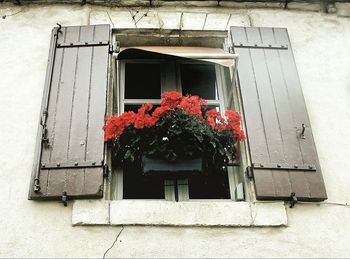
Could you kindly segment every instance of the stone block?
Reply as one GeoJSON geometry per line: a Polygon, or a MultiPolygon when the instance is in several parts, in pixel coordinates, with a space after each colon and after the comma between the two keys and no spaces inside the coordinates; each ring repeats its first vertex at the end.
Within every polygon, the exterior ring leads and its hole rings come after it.
{"type": "Polygon", "coordinates": [[[287,224],[287,216],[285,207],[284,202],[270,202],[268,203],[252,203],[251,208],[252,221],[251,224],[253,226],[286,226],[287,224]]]}
{"type": "Polygon", "coordinates": [[[101,200],[77,200],[73,202],[72,217],[72,226],[83,225],[109,225],[109,201],[101,200]]]}

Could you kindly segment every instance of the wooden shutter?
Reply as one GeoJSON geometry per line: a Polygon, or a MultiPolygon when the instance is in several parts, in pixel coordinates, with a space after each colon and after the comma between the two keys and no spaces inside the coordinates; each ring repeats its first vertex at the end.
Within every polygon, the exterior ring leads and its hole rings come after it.
{"type": "Polygon", "coordinates": [[[36,154],[32,179],[29,194],[29,199],[60,199],[64,193],[70,198],[99,198],[103,196],[103,173],[104,153],[103,130],[106,101],[106,93],[108,78],[110,30],[108,25],[98,25],[94,26],[78,26],[57,28],[53,28],[41,115],[36,154]]]}
{"type": "Polygon", "coordinates": [[[319,201],[327,199],[325,188],[310,124],[287,30],[283,28],[257,28],[231,27],[231,34],[235,52],[239,53],[238,76],[245,118],[251,161],[251,168],[254,178],[257,199],[289,199],[293,191],[299,200],[310,201],[319,201]]]}

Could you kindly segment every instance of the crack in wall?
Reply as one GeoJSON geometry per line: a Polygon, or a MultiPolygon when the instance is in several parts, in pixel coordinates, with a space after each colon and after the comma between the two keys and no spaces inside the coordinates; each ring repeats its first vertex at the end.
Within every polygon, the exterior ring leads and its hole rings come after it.
{"type": "Polygon", "coordinates": [[[122,233],[124,229],[124,226],[122,226],[121,229],[117,235],[114,241],[110,247],[105,251],[103,255],[103,259],[105,259],[105,257],[110,250],[114,247],[118,240],[118,239],[122,233]]]}

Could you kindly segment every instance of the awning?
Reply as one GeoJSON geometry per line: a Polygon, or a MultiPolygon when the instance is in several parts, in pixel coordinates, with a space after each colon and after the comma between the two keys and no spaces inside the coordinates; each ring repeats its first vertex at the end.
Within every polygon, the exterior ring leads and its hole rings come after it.
{"type": "Polygon", "coordinates": [[[193,47],[183,47],[161,46],[140,46],[136,47],[122,48],[119,53],[115,53],[116,58],[121,60],[126,59],[137,56],[136,54],[142,54],[142,52],[146,52],[150,53],[159,54],[178,57],[183,58],[192,59],[214,63],[228,67],[234,66],[235,62],[238,57],[238,54],[232,54],[223,50],[219,48],[193,47]]]}

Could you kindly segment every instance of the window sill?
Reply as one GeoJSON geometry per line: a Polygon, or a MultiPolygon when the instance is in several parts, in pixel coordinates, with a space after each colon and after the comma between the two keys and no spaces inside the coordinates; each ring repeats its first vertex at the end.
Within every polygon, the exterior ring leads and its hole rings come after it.
{"type": "Polygon", "coordinates": [[[177,202],[146,200],[120,200],[116,201],[94,200],[79,200],[74,202],[72,214],[72,226],[91,225],[133,225],[180,226],[229,227],[268,227],[287,226],[287,217],[284,202],[259,203],[220,201],[195,202],[197,201],[177,202]]]}

